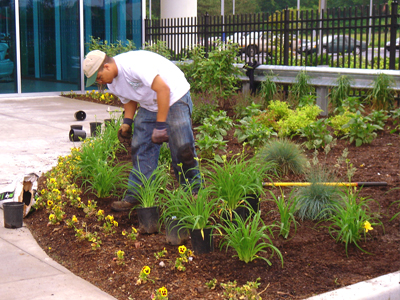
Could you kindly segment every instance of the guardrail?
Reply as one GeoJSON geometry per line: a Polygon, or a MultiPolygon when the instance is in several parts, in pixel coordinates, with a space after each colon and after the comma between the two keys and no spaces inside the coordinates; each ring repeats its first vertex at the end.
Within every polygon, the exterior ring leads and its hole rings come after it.
{"type": "MultiPolygon", "coordinates": [[[[400,71],[394,70],[357,69],[347,68],[339,68],[323,66],[315,67],[281,66],[273,65],[261,65],[254,69],[254,82],[264,82],[267,76],[272,74],[271,79],[273,82],[283,84],[294,84],[296,77],[299,72],[305,71],[309,77],[309,84],[316,87],[317,100],[317,104],[323,111],[321,115],[326,116],[328,113],[328,89],[337,85],[336,82],[339,76],[344,75],[349,76],[351,83],[351,87],[357,89],[370,89],[373,87],[373,83],[379,74],[383,73],[389,75],[393,78],[395,83],[392,88],[396,91],[400,91],[400,71]]],[[[243,75],[239,77],[243,82],[243,86],[242,91],[247,93],[250,89],[250,78],[245,75],[246,69],[244,68],[245,64],[234,64],[243,70],[243,75]]]]}

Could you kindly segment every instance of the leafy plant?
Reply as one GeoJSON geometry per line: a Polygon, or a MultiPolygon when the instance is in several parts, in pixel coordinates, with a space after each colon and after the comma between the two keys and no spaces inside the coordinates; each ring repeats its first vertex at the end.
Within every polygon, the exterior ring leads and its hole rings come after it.
{"type": "Polygon", "coordinates": [[[328,123],[334,130],[334,134],[338,136],[345,135],[351,130],[347,127],[342,127],[345,125],[355,116],[355,113],[351,112],[348,107],[345,107],[343,112],[339,114],[328,119],[328,123]]]}
{"type": "Polygon", "coordinates": [[[157,167],[159,168],[155,169],[148,179],[140,170],[132,169],[132,173],[140,180],[140,184],[135,184],[133,187],[137,199],[140,203],[140,207],[146,208],[156,206],[158,203],[158,199],[160,196],[161,191],[166,190],[167,180],[168,182],[168,177],[163,168],[157,167]]]}
{"type": "Polygon", "coordinates": [[[279,235],[280,235],[287,239],[289,235],[291,227],[291,224],[294,224],[295,234],[297,230],[297,222],[295,218],[295,214],[298,209],[298,198],[293,195],[294,190],[291,191],[289,196],[287,200],[285,200],[285,195],[281,189],[281,196],[276,197],[272,191],[269,191],[271,196],[273,200],[277,206],[280,217],[280,221],[276,223],[278,223],[279,231],[279,235]]]}
{"type": "Polygon", "coordinates": [[[193,104],[192,120],[194,124],[199,124],[203,123],[203,120],[209,117],[217,108],[217,103],[208,94],[203,92],[204,93],[197,93],[192,95],[192,98],[194,105],[193,104]]]}
{"type": "Polygon", "coordinates": [[[313,92],[314,88],[309,84],[310,77],[307,75],[306,71],[300,71],[296,76],[294,85],[291,88],[291,92],[295,98],[296,98],[300,101],[301,98],[308,95],[313,92]]]}
{"type": "Polygon", "coordinates": [[[288,136],[292,134],[295,134],[297,130],[306,126],[314,122],[322,110],[316,105],[308,105],[296,108],[296,110],[290,112],[286,118],[280,119],[277,123],[280,128],[279,132],[279,136],[288,136]]]}
{"type": "Polygon", "coordinates": [[[383,130],[383,128],[385,125],[385,123],[389,117],[389,116],[385,110],[373,110],[368,116],[371,121],[371,123],[380,126],[383,130]]]}
{"type": "Polygon", "coordinates": [[[330,95],[330,100],[334,107],[337,108],[341,107],[345,99],[346,99],[350,96],[349,95],[351,88],[352,79],[346,75],[340,75],[337,79],[335,84],[336,85],[332,87],[330,95]]]}
{"type": "Polygon", "coordinates": [[[327,123],[328,123],[327,119],[319,119],[298,130],[301,137],[304,137],[308,140],[303,144],[309,149],[317,149],[321,147],[325,148],[324,147],[329,144],[333,141],[333,137],[327,128],[327,123]]]}
{"type": "Polygon", "coordinates": [[[276,83],[272,80],[275,76],[271,70],[271,74],[266,75],[265,79],[266,80],[261,82],[261,86],[260,93],[263,100],[263,108],[266,108],[271,100],[273,100],[274,95],[277,93],[277,87],[276,83]]]}
{"type": "Polygon", "coordinates": [[[262,259],[268,263],[271,267],[271,262],[268,258],[257,255],[260,252],[267,252],[263,249],[271,249],[272,251],[271,258],[275,253],[280,257],[283,267],[283,258],[281,253],[278,248],[276,248],[267,232],[271,235],[273,235],[271,228],[271,226],[266,226],[261,219],[261,210],[244,220],[234,212],[235,216],[234,219],[235,223],[231,222],[226,222],[219,227],[225,232],[220,243],[221,250],[225,245],[226,249],[231,246],[236,252],[236,256],[242,261],[246,263],[250,262],[256,259],[262,259]]]}
{"type": "Polygon", "coordinates": [[[352,191],[352,187],[345,190],[347,191],[341,193],[341,196],[343,205],[336,204],[334,207],[335,213],[328,219],[331,223],[329,226],[329,232],[332,237],[335,238],[336,242],[341,242],[345,243],[346,256],[348,253],[348,246],[351,244],[355,244],[357,248],[366,253],[369,253],[360,247],[359,242],[363,236],[366,240],[367,231],[373,230],[373,226],[379,225],[383,226],[382,222],[375,218],[372,219],[369,204],[373,199],[359,197],[360,190],[358,191],[352,191]]]}
{"type": "Polygon", "coordinates": [[[208,169],[204,170],[205,178],[208,185],[212,188],[214,197],[223,200],[223,206],[229,211],[236,209],[239,205],[245,201],[246,196],[252,194],[261,195],[263,192],[262,182],[264,176],[267,176],[267,172],[272,168],[271,163],[260,164],[256,161],[251,159],[246,161],[243,157],[233,157],[227,161],[226,156],[223,156],[223,164],[221,165],[214,161],[209,161],[209,165],[208,169]]]}
{"type": "Polygon", "coordinates": [[[278,100],[274,100],[270,102],[268,106],[268,110],[273,111],[275,116],[277,120],[283,119],[289,116],[290,112],[289,104],[286,102],[278,100]]]}
{"type": "Polygon", "coordinates": [[[239,109],[236,105],[235,109],[236,113],[236,116],[240,118],[251,117],[259,115],[261,112],[261,105],[253,102],[251,102],[251,104],[244,106],[246,107],[242,107],[239,109]]]}
{"type": "Polygon", "coordinates": [[[257,291],[257,290],[260,284],[258,281],[261,278],[257,278],[255,282],[249,282],[241,287],[238,287],[236,281],[232,282],[222,283],[220,284],[224,291],[223,296],[224,294],[225,299],[234,300],[242,299],[255,300],[263,300],[257,291]]]}
{"type": "Polygon", "coordinates": [[[377,135],[376,130],[384,130],[381,126],[374,124],[370,124],[371,120],[368,116],[366,117],[362,116],[358,110],[353,118],[346,124],[341,127],[345,128],[343,129],[348,128],[349,130],[343,138],[349,138],[351,144],[354,140],[357,147],[365,143],[369,144],[374,140],[377,135]]]}
{"type": "MultiPolygon", "coordinates": [[[[215,224],[214,216],[218,209],[219,198],[211,197],[211,189],[208,187],[201,188],[197,195],[193,195],[190,187],[186,189],[179,187],[176,191],[172,192],[168,190],[165,191],[165,206],[164,217],[170,217],[175,216],[180,222],[181,228],[187,228],[191,230],[198,229],[204,230],[203,229],[211,227],[213,222],[215,224]]],[[[204,237],[203,230],[202,233],[204,237]]]]}
{"type": "Polygon", "coordinates": [[[123,43],[122,41],[118,41],[114,43],[110,43],[109,41],[105,40],[103,41],[99,38],[96,39],[92,36],[90,36],[90,42],[88,43],[89,49],[89,51],[95,50],[99,50],[105,52],[108,56],[112,57],[117,55],[118,54],[137,49],[136,48],[132,40],[127,40],[123,43]]]}
{"type": "Polygon", "coordinates": [[[305,172],[307,163],[307,159],[302,150],[300,146],[291,141],[287,139],[283,138],[269,141],[268,143],[261,148],[257,154],[258,159],[264,163],[273,163],[275,167],[275,171],[280,174],[285,175],[292,171],[295,174],[301,174],[305,172]]]}
{"type": "Polygon", "coordinates": [[[211,135],[204,135],[203,134],[202,139],[196,139],[195,143],[199,150],[199,154],[200,154],[202,158],[206,158],[209,159],[213,158],[215,154],[215,150],[223,150],[228,142],[229,141],[223,141],[222,138],[214,137],[209,136],[211,135]]]}
{"type": "Polygon", "coordinates": [[[330,172],[326,169],[319,167],[315,168],[312,168],[307,175],[307,180],[310,184],[299,188],[295,196],[297,197],[297,210],[296,214],[301,220],[308,219],[312,220],[325,219],[331,216],[334,212],[334,206],[339,200],[339,187],[335,184],[328,184],[336,182],[330,172]]]}
{"type": "Polygon", "coordinates": [[[258,122],[255,118],[249,117],[245,117],[238,122],[240,123],[235,125],[236,129],[234,134],[237,138],[239,143],[247,142],[251,147],[257,147],[263,144],[269,140],[273,136],[277,136],[277,133],[270,127],[258,122]]]}
{"type": "Polygon", "coordinates": [[[237,61],[237,53],[239,49],[237,44],[224,44],[219,41],[214,49],[208,53],[208,57],[206,57],[203,49],[198,46],[193,48],[190,54],[193,60],[190,64],[184,64],[180,66],[187,76],[186,76],[191,84],[191,88],[194,92],[199,91],[206,91],[210,94],[214,95],[219,102],[219,106],[223,107],[228,98],[232,96],[238,88],[237,85],[241,71],[235,64],[237,61]]]}
{"type": "Polygon", "coordinates": [[[393,77],[384,73],[380,73],[376,78],[373,83],[373,87],[368,96],[367,99],[371,101],[375,109],[382,109],[389,110],[393,108],[394,92],[393,87],[395,82],[393,77]]]}
{"type": "Polygon", "coordinates": [[[225,111],[217,111],[219,112],[214,112],[208,117],[203,120],[203,124],[195,129],[200,133],[197,135],[197,139],[203,139],[205,135],[221,140],[227,135],[227,131],[233,126],[233,121],[227,116],[225,111]]]}
{"type": "Polygon", "coordinates": [[[171,53],[171,48],[170,50],[167,46],[167,42],[165,41],[157,40],[157,41],[150,44],[146,42],[145,41],[145,45],[143,49],[146,50],[153,52],[154,52],[163,56],[169,60],[170,60],[172,56],[171,53]]]}

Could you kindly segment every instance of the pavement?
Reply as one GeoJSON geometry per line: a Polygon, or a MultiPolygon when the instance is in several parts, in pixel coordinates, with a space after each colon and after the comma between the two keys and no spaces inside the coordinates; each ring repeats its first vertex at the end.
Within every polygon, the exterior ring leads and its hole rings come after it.
{"type": "MultiPolygon", "coordinates": [[[[22,174],[34,172],[40,175],[56,165],[58,156],[69,155],[71,147],[79,146],[81,142],[70,142],[69,137],[70,125],[82,125],[88,137],[90,133],[90,122],[103,122],[111,116],[108,110],[113,111],[119,108],[56,96],[55,97],[21,98],[0,98],[0,192],[7,190],[15,178],[22,174]],[[80,110],[86,112],[86,119],[78,122],[73,115],[80,110]]],[[[25,227],[14,229],[4,228],[4,211],[0,209],[0,300],[44,300],[48,299],[59,300],[83,299],[88,300],[108,300],[117,299],[102,291],[97,287],[77,276],[47,256],[35,240],[29,230],[25,227]]]]}
{"type": "MultiPolygon", "coordinates": [[[[14,179],[23,174],[34,172],[40,175],[56,165],[58,156],[69,155],[71,147],[79,147],[81,142],[70,142],[69,137],[70,125],[82,125],[88,136],[90,135],[90,122],[102,122],[110,117],[110,111],[119,111],[119,108],[56,96],[50,97],[24,98],[0,98],[0,163],[1,167],[0,180],[0,192],[7,190],[14,179]],[[81,110],[86,113],[86,119],[82,121],[76,121],[74,113],[81,110]]],[[[90,283],[75,275],[48,257],[37,243],[28,229],[24,226],[17,229],[9,229],[4,227],[4,214],[0,209],[0,300],[44,300],[48,299],[59,300],[83,299],[88,300],[107,300],[116,299],[90,283]]],[[[399,271],[310,298],[308,300],[400,300],[400,271],[399,271]]]]}

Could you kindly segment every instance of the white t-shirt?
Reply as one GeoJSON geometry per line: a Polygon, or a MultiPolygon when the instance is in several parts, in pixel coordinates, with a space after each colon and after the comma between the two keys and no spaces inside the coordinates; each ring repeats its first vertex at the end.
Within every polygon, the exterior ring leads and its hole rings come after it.
{"type": "Polygon", "coordinates": [[[122,103],[125,104],[132,100],[140,104],[140,106],[150,111],[158,112],[157,99],[157,93],[150,88],[154,79],[158,74],[170,88],[170,106],[186,94],[189,90],[190,86],[185,77],[183,72],[173,63],[164,57],[153,52],[142,50],[136,50],[123,53],[113,57],[118,69],[118,75],[111,84],[106,84],[111,93],[119,97],[122,103]]]}

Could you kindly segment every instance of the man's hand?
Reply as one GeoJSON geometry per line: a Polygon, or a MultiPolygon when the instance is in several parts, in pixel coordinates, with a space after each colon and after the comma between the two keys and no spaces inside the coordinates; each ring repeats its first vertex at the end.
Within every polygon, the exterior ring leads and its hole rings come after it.
{"type": "Polygon", "coordinates": [[[153,131],[152,136],[151,138],[153,143],[158,144],[162,144],[163,142],[167,142],[169,141],[169,137],[166,128],[160,130],[160,129],[155,128],[153,131]]]}
{"type": "Polygon", "coordinates": [[[118,131],[118,137],[119,141],[125,145],[125,144],[130,145],[132,137],[132,126],[131,126],[132,122],[132,119],[130,119],[125,122],[125,118],[123,123],[118,131]],[[131,123],[131,124],[128,124],[126,123],[131,123]]]}

